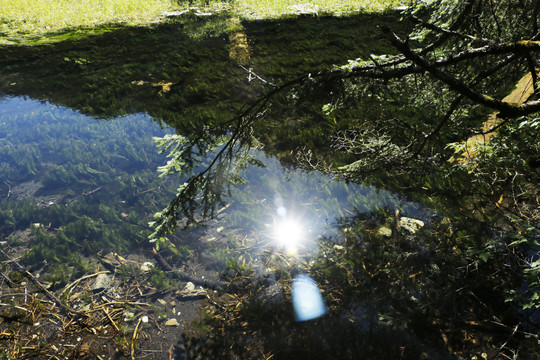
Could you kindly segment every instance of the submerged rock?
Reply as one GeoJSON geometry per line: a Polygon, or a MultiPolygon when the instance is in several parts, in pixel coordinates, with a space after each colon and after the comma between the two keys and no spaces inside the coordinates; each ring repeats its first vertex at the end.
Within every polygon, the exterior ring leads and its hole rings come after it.
{"type": "Polygon", "coordinates": [[[157,302],[162,305],[164,306],[168,304],[167,303],[164,299],[157,299],[157,302]]]}
{"type": "Polygon", "coordinates": [[[112,281],[112,276],[110,276],[106,274],[99,274],[96,278],[92,285],[90,286],[90,290],[94,291],[106,289],[111,285],[112,281]]]}
{"type": "Polygon", "coordinates": [[[389,227],[383,226],[381,226],[378,230],[377,232],[379,235],[387,237],[391,237],[392,235],[392,231],[389,227]]]}
{"type": "Polygon", "coordinates": [[[151,271],[154,266],[152,263],[148,262],[144,262],[140,267],[140,270],[143,272],[147,272],[151,271]]]}
{"type": "Polygon", "coordinates": [[[118,267],[119,267],[127,262],[128,261],[116,253],[114,252],[110,252],[101,258],[101,261],[104,265],[105,266],[111,270],[113,270],[118,267]]]}
{"type": "Polygon", "coordinates": [[[184,288],[184,289],[177,291],[176,294],[185,297],[197,297],[201,296],[202,297],[206,296],[206,290],[201,287],[197,289],[193,283],[192,282],[188,282],[184,288]]]}
{"type": "Polygon", "coordinates": [[[425,226],[424,222],[420,220],[412,218],[402,217],[399,222],[399,226],[412,234],[416,233],[419,229],[425,226]]]}

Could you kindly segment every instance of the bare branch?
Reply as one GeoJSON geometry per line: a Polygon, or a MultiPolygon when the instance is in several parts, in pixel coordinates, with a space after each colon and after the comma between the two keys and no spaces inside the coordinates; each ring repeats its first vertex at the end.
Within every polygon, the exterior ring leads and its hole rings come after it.
{"type": "MultiPolygon", "coordinates": [[[[452,25],[450,26],[449,30],[454,31],[466,20],[470,13],[474,5],[476,0],[470,0],[465,3],[465,6],[463,10],[459,15],[452,25]]],[[[421,51],[422,55],[427,53],[433,50],[446,41],[450,35],[443,33],[438,39],[431,44],[425,47],[421,51]]]]}

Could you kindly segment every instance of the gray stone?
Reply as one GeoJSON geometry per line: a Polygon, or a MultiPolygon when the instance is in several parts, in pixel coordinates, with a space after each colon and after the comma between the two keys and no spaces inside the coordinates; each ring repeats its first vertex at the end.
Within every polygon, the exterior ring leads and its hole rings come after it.
{"type": "Polygon", "coordinates": [[[99,290],[106,289],[111,285],[112,281],[112,276],[110,276],[106,274],[99,274],[96,278],[91,286],[90,285],[90,290],[94,291],[99,290]]]}

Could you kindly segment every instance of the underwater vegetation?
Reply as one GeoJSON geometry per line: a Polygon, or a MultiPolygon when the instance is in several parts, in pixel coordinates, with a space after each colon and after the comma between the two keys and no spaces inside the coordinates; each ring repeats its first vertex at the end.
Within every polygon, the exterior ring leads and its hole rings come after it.
{"type": "Polygon", "coordinates": [[[52,273],[63,274],[63,280],[68,279],[71,273],[81,274],[89,269],[88,257],[100,252],[115,251],[126,253],[135,248],[147,244],[147,216],[163,204],[163,197],[171,186],[155,176],[155,169],[163,158],[156,151],[151,135],[163,134],[163,129],[143,115],[134,115],[110,121],[98,120],[54,105],[18,98],[3,98],[0,116],[0,154],[4,184],[0,209],[0,234],[12,244],[23,245],[30,250],[23,256],[23,264],[38,268],[44,264],[54,267],[71,267],[70,271],[58,268],[52,273]]]}
{"type": "MultiPolygon", "coordinates": [[[[108,120],[99,120],[54,105],[16,98],[4,98],[2,104],[0,130],[5,135],[0,141],[0,151],[5,180],[0,209],[0,232],[4,238],[9,236],[10,244],[29,248],[22,260],[23,264],[38,270],[45,266],[51,267],[51,281],[64,281],[75,275],[80,275],[92,268],[91,256],[111,251],[126,254],[136,249],[149,247],[147,238],[151,232],[147,224],[153,214],[173,196],[176,178],[159,178],[154,170],[166,160],[159,154],[152,137],[164,134],[164,130],[146,116],[139,114],[108,120]]],[[[264,167],[248,167],[243,174],[250,182],[232,189],[229,197],[233,206],[226,212],[227,234],[239,231],[263,238],[268,237],[268,224],[272,224],[276,219],[275,197],[278,193],[285,201],[291,212],[295,210],[305,218],[306,226],[314,231],[323,231],[329,219],[343,215],[344,209],[360,206],[356,211],[368,211],[400,203],[408,211],[415,212],[417,207],[390,193],[360,186],[333,182],[321,175],[304,173],[293,169],[284,172],[277,159],[265,156],[262,152],[254,155],[264,167]]],[[[167,241],[155,245],[163,253],[181,259],[190,255],[189,245],[176,239],[174,247],[167,241]]],[[[223,249],[207,250],[219,254],[223,249]]],[[[234,234],[230,246],[235,247],[234,234]]],[[[225,267],[230,260],[223,259],[225,267]]]]}

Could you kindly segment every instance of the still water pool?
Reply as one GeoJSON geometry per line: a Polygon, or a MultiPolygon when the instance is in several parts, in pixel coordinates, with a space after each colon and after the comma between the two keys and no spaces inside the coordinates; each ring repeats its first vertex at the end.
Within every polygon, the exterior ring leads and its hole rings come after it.
{"type": "MultiPolygon", "coordinates": [[[[76,253],[82,251],[85,257],[105,248],[121,252],[147,247],[148,222],[152,220],[152,215],[172,199],[176,187],[182,179],[171,176],[159,179],[156,169],[166,161],[165,155],[159,154],[153,139],[175,131],[144,114],[135,114],[105,120],[81,114],[70,109],[22,97],[6,97],[0,101],[0,149],[2,181],[2,201],[0,229],[5,239],[15,232],[41,223],[42,230],[52,234],[57,230],[75,227],[82,222],[109,236],[89,237],[86,227],[71,231],[69,241],[61,245],[76,253]]],[[[406,215],[415,217],[427,215],[417,204],[407,202],[398,195],[379,189],[336,181],[322,174],[283,168],[278,160],[258,150],[253,153],[264,166],[250,167],[242,174],[248,183],[237,186],[226,200],[227,205],[221,216],[226,218],[228,228],[240,228],[248,236],[278,240],[272,245],[296,251],[297,245],[313,251],[317,239],[323,234],[331,234],[333,226],[340,217],[372,212],[378,209],[398,208],[406,215]]],[[[30,246],[30,258],[37,250],[30,246]]]]}
{"type": "MultiPolygon", "coordinates": [[[[0,122],[0,240],[3,246],[2,293],[24,308],[31,299],[43,309],[21,327],[30,344],[48,344],[44,349],[70,358],[134,358],[134,354],[170,360],[172,345],[178,344],[178,359],[197,355],[197,340],[212,347],[212,334],[225,333],[212,358],[220,358],[229,341],[235,342],[235,332],[251,325],[241,320],[240,311],[271,327],[272,334],[263,335],[272,343],[278,338],[308,334],[310,323],[320,318],[338,322],[349,317],[360,325],[340,329],[367,333],[379,321],[374,314],[389,305],[382,294],[401,285],[393,281],[378,283],[380,275],[390,272],[388,256],[405,254],[394,262],[404,279],[414,279],[418,271],[414,264],[430,263],[430,252],[423,244],[409,241],[399,228],[405,218],[417,225],[428,223],[434,212],[385,189],[339,181],[325,174],[300,170],[273,156],[283,154],[294,119],[273,118],[269,123],[276,131],[273,135],[262,125],[256,132],[268,135],[264,148],[249,151],[259,165],[246,167],[241,174],[246,183],[230,188],[214,217],[202,218],[202,226],[177,231],[151,242],[149,221],[173,199],[184,178],[175,174],[159,178],[157,170],[168,158],[159,152],[154,139],[169,134],[185,134],[221,124],[261,93],[262,86],[231,57],[230,41],[223,31],[229,20],[186,19],[150,29],[121,29],[115,33],[33,49],[7,48],[0,60],[7,64],[1,75],[0,122]],[[331,302],[346,310],[340,316],[324,317],[331,302]],[[349,304],[336,300],[361,288],[361,296],[348,297],[349,304]],[[301,326],[289,334],[283,331],[288,326],[301,326]],[[396,249],[389,255],[385,250],[388,245],[396,249]],[[58,329],[57,319],[68,325],[58,329]],[[81,315],[85,321],[69,321],[81,315]],[[73,346],[81,350],[73,356],[73,346]]],[[[356,37],[373,38],[375,23],[395,22],[395,15],[376,17],[364,17],[288,20],[244,25],[249,43],[249,60],[261,78],[275,82],[372,51],[379,51],[377,41],[371,50],[356,37]]],[[[297,358],[332,358],[331,354],[312,352],[305,343],[297,358]]],[[[325,341],[313,340],[320,345],[342,335],[323,323],[325,341]]],[[[408,296],[423,297],[421,290],[406,290],[408,296]]],[[[279,111],[289,100],[281,99],[274,105],[279,111]]]]}

